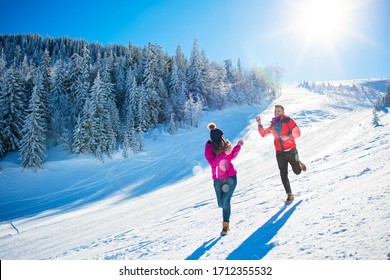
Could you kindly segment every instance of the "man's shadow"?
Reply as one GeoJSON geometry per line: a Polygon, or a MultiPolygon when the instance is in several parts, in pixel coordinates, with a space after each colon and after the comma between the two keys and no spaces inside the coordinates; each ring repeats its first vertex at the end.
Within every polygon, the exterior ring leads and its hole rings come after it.
{"type": "Polygon", "coordinates": [[[269,219],[264,225],[259,228],[250,236],[238,247],[227,256],[227,260],[257,260],[261,259],[268,254],[269,251],[275,247],[274,243],[268,243],[272,239],[284,225],[291,216],[296,209],[296,208],[302,201],[301,199],[287,211],[278,219],[278,217],[282,214],[286,207],[281,208],[278,212],[269,219]]]}
{"type": "MultiPolygon", "coordinates": [[[[283,226],[287,221],[295,210],[298,205],[303,201],[300,200],[287,211],[283,215],[283,216],[278,219],[278,218],[286,209],[286,207],[283,207],[274,215],[262,226],[258,229],[241,244],[241,245],[228,255],[227,260],[251,260],[255,259],[257,260],[262,258],[275,246],[273,243],[269,244],[268,243],[277,233],[283,226]]],[[[201,256],[211,249],[222,237],[218,237],[205,242],[189,256],[184,260],[199,260],[201,256]]]]}

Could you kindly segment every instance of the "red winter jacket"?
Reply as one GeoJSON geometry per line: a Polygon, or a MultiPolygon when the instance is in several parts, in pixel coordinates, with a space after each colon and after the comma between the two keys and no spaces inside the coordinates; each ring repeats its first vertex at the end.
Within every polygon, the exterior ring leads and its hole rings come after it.
{"type": "Polygon", "coordinates": [[[206,158],[210,165],[212,170],[212,176],[213,180],[217,180],[227,178],[233,176],[237,174],[237,172],[231,161],[236,158],[242,146],[236,145],[233,149],[229,149],[217,155],[214,154],[213,148],[210,140],[206,142],[204,154],[206,158]]]}
{"type": "Polygon", "coordinates": [[[278,119],[272,119],[271,126],[266,129],[264,129],[262,125],[258,125],[258,130],[261,136],[263,137],[270,133],[274,136],[274,143],[276,151],[287,151],[293,148],[296,148],[296,144],[294,139],[300,137],[300,130],[294,120],[289,117],[283,115],[278,119]]]}

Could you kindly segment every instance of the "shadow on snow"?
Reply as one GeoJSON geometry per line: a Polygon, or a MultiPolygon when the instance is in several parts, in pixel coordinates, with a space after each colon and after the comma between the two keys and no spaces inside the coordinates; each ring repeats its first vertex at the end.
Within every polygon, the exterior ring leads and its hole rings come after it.
{"type": "Polygon", "coordinates": [[[269,243],[272,239],[284,225],[291,216],[296,209],[296,207],[303,201],[301,200],[295,204],[278,219],[278,218],[286,209],[286,207],[283,207],[262,226],[258,229],[250,236],[238,247],[227,256],[227,260],[257,260],[261,259],[268,254],[269,251],[273,249],[276,245],[275,242],[269,243]]]}
{"type": "MultiPolygon", "coordinates": [[[[270,250],[276,246],[274,243],[268,244],[272,239],[284,225],[296,209],[296,207],[303,201],[301,200],[295,204],[279,218],[280,215],[285,211],[288,206],[283,207],[262,226],[258,229],[250,236],[237,248],[227,256],[227,260],[255,260],[262,259],[270,250]]],[[[205,242],[184,260],[198,260],[208,251],[222,239],[220,237],[209,240],[205,242]]]]}
{"type": "Polygon", "coordinates": [[[199,260],[202,255],[203,255],[213,247],[221,238],[222,237],[217,237],[219,238],[210,239],[210,240],[205,242],[189,256],[184,260],[199,260]]]}

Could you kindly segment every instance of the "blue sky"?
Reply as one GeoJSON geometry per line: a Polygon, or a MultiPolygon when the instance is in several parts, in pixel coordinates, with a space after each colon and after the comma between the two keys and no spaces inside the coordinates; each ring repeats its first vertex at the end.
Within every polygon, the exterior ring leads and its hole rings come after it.
{"type": "Polygon", "coordinates": [[[0,34],[37,33],[42,36],[80,38],[104,44],[121,44],[126,45],[130,42],[137,46],[143,46],[150,42],[159,44],[170,54],[174,54],[176,47],[180,45],[188,58],[195,36],[211,61],[220,61],[231,58],[235,63],[239,57],[245,67],[258,66],[277,65],[284,68],[284,81],[319,80],[330,80],[390,77],[390,2],[385,0],[209,0],[127,0],[95,1],[70,0],[64,1],[0,0],[1,13],[0,20],[0,34]],[[312,7],[317,1],[322,1],[322,4],[312,7]]]}

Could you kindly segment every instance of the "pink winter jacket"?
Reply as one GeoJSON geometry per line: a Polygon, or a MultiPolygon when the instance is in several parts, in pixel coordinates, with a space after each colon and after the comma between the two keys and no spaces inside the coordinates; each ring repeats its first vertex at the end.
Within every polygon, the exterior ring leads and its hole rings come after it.
{"type": "Polygon", "coordinates": [[[213,180],[217,180],[227,178],[233,176],[237,174],[237,172],[233,165],[231,161],[236,158],[241,148],[241,145],[236,145],[233,149],[229,149],[223,152],[216,156],[214,153],[212,145],[210,139],[205,146],[205,156],[211,167],[212,171],[212,176],[213,180]]]}

